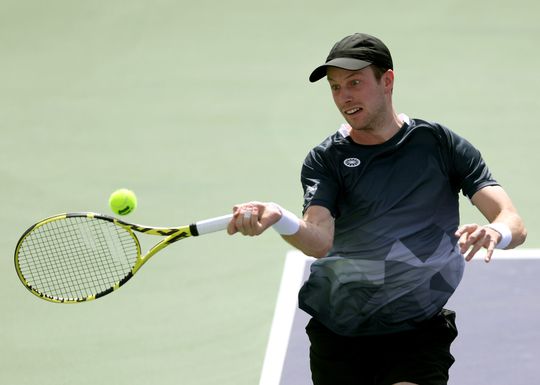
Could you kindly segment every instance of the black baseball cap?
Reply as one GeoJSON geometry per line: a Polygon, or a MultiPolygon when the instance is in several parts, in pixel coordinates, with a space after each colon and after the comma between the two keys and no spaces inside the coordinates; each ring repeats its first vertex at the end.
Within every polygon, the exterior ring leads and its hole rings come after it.
{"type": "Polygon", "coordinates": [[[393,69],[393,64],[390,52],[386,45],[379,39],[373,36],[362,33],[356,33],[346,37],[336,43],[331,50],[324,64],[316,68],[311,74],[309,78],[310,82],[315,82],[326,76],[327,67],[331,66],[351,70],[359,70],[373,64],[386,69],[393,69]]]}

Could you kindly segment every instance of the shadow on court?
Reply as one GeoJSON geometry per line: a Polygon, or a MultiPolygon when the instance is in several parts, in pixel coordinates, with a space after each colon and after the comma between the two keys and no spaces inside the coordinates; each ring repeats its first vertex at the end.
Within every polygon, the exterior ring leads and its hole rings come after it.
{"type": "MultiPolygon", "coordinates": [[[[517,251],[497,251],[492,262],[486,265],[480,257],[467,264],[463,280],[446,307],[456,311],[459,335],[453,346],[452,352],[457,361],[451,369],[449,385],[476,385],[480,384],[501,385],[522,385],[535,383],[540,375],[540,370],[535,362],[540,353],[540,329],[540,303],[536,296],[540,289],[540,250],[521,250],[517,251]]],[[[296,251],[292,251],[287,256],[265,360],[259,385],[311,385],[308,358],[308,340],[303,330],[310,316],[297,308],[296,294],[309,273],[309,266],[313,260],[296,251]]]]}

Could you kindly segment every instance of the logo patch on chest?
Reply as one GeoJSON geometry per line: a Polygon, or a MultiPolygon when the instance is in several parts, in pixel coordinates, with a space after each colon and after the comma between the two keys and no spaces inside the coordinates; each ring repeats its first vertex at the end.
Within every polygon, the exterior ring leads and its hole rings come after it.
{"type": "Polygon", "coordinates": [[[348,158],[343,161],[345,166],[351,168],[358,167],[361,163],[361,161],[357,158],[348,158]]]}

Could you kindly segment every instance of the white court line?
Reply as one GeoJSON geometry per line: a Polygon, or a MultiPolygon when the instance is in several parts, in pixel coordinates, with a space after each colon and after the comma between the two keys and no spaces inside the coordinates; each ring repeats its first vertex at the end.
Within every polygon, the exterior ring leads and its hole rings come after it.
{"type": "MultiPolygon", "coordinates": [[[[261,374],[259,385],[279,385],[280,383],[289,341],[296,311],[298,306],[298,301],[297,294],[303,283],[303,279],[306,263],[314,258],[305,255],[297,250],[292,250],[287,253],[282,277],[278,294],[277,300],[261,374]]],[[[518,249],[514,250],[495,250],[493,257],[493,263],[497,260],[527,260],[540,259],[540,249],[518,249]]],[[[485,252],[480,250],[474,257],[475,260],[483,260],[485,252]]]]}
{"type": "Polygon", "coordinates": [[[287,351],[288,344],[298,303],[297,294],[303,283],[303,279],[306,261],[313,258],[305,256],[302,252],[294,250],[288,252],[286,258],[271,329],[260,379],[259,385],[279,385],[287,351]]]}
{"type": "MultiPolygon", "coordinates": [[[[518,249],[512,250],[495,250],[492,259],[496,260],[499,259],[513,260],[528,259],[540,259],[540,249],[518,249]]],[[[474,259],[483,259],[485,255],[485,250],[481,250],[475,255],[474,259]]]]}

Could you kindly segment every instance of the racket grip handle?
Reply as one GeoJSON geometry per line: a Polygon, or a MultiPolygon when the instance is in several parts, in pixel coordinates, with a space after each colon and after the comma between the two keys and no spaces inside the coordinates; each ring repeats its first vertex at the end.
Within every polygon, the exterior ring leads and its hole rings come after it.
{"type": "Polygon", "coordinates": [[[196,222],[194,225],[199,236],[200,235],[206,234],[214,232],[225,230],[233,216],[232,214],[222,216],[213,218],[196,222]]]}

